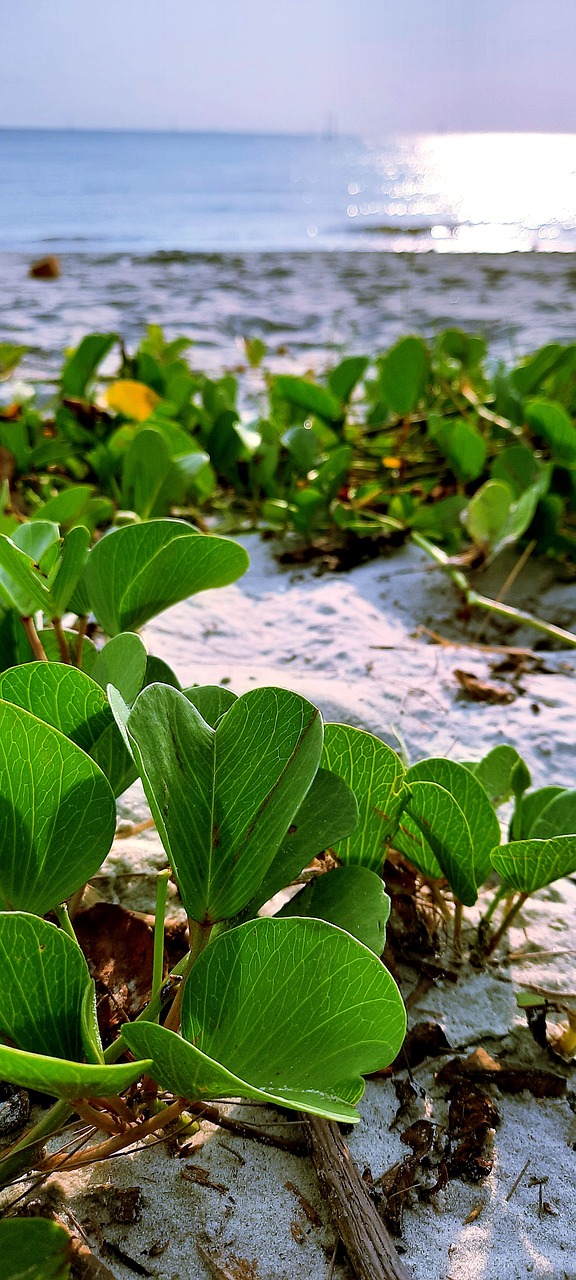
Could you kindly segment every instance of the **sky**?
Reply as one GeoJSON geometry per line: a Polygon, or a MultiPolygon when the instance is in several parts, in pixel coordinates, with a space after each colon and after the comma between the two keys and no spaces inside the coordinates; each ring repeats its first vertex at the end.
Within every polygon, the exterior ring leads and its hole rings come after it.
{"type": "Polygon", "coordinates": [[[514,130],[576,132],[574,65],[576,49],[576,0],[417,0],[161,0],[0,0],[0,126],[307,132],[334,129],[367,137],[397,132],[514,130]]]}

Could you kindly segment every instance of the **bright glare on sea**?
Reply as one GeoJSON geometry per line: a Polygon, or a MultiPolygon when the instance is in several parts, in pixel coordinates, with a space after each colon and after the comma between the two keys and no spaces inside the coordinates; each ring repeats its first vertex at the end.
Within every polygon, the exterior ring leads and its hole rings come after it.
{"type": "Polygon", "coordinates": [[[304,249],[422,251],[490,253],[538,250],[573,251],[576,247],[576,135],[524,134],[448,134],[366,141],[348,137],[312,136],[2,130],[0,134],[0,249],[20,251],[141,252],[171,251],[198,252],[298,251],[304,249]]]}

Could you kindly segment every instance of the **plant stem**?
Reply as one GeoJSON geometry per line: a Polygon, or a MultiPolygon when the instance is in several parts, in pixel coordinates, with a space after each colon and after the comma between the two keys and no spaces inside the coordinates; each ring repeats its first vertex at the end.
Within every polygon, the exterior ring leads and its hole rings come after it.
{"type": "Polygon", "coordinates": [[[463,906],[460,900],[456,899],[455,902],[453,939],[454,953],[456,959],[461,961],[462,953],[462,932],[463,906]]]}
{"type": "Polygon", "coordinates": [[[82,669],[82,662],[84,639],[85,639],[88,622],[88,615],[82,615],[78,621],[78,636],[74,658],[74,664],[78,669],[82,669]]]}
{"type": "Polygon", "coordinates": [[[70,665],[71,661],[67,642],[60,617],[52,617],[52,624],[56,637],[60,654],[61,661],[65,664],[70,665]]]}
{"type": "Polygon", "coordinates": [[[182,1000],[185,986],[196,960],[208,943],[214,925],[201,923],[189,919],[189,926],[190,948],[183,978],[164,1023],[165,1028],[174,1031],[179,1030],[182,1000]]]}
{"type": "Polygon", "coordinates": [[[42,1163],[39,1171],[72,1170],[105,1159],[126,1147],[130,1146],[159,1129],[165,1128],[176,1119],[188,1105],[186,1099],[179,1098],[172,1104],[143,1122],[138,1122],[103,1143],[89,1149],[80,1155],[56,1154],[42,1163]]]}
{"type": "Polygon", "coordinates": [[[35,659],[46,662],[48,659],[41,642],[32,616],[22,616],[21,619],[27,637],[35,659]]]}
{"type": "Polygon", "coordinates": [[[34,1158],[46,1139],[63,1127],[74,1112],[74,1107],[66,1100],[60,1100],[51,1107],[18,1143],[14,1145],[0,1161],[0,1187],[7,1185],[34,1166],[34,1158]]]}
{"type": "MultiPolygon", "coordinates": [[[[168,885],[171,873],[170,867],[159,873],[157,877],[156,910],[154,931],[153,968],[151,994],[151,1000],[155,999],[160,993],[163,981],[164,959],[164,932],[168,885]]],[[[158,1022],[158,1016],[153,1020],[158,1022]]]]}
{"type": "Polygon", "coordinates": [[[77,939],[71,922],[66,903],[63,903],[54,909],[61,929],[77,944],[77,939]]]}
{"type": "Polygon", "coordinates": [[[500,885],[489,905],[482,919],[481,923],[484,927],[489,923],[494,913],[502,898],[506,896],[507,890],[506,886],[500,885]]]}
{"type": "Polygon", "coordinates": [[[466,603],[471,607],[476,607],[505,618],[517,625],[526,625],[545,634],[551,638],[562,641],[567,646],[576,647],[576,634],[572,633],[545,621],[529,613],[481,595],[472,589],[466,577],[461,570],[452,564],[449,557],[420,533],[412,531],[411,540],[424,551],[441,568],[445,571],[464,596],[466,603]]]}
{"type": "Polygon", "coordinates": [[[530,894],[525,892],[519,894],[518,898],[510,907],[506,913],[498,929],[484,950],[484,957],[487,958],[495,951],[516,915],[530,894]]]}

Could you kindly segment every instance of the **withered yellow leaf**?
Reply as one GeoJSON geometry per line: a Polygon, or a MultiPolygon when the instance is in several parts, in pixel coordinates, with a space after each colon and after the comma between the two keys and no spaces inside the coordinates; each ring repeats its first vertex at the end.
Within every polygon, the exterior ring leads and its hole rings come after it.
{"type": "Polygon", "coordinates": [[[151,388],[145,384],[134,380],[123,379],[112,383],[106,391],[105,398],[109,408],[135,421],[142,422],[150,416],[160,399],[159,395],[151,388]]]}

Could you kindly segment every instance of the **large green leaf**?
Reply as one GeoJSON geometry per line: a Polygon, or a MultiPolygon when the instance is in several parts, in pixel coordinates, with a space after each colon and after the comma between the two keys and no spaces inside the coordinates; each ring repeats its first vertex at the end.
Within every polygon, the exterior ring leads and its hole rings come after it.
{"type": "Polygon", "coordinates": [[[275,857],[263,878],[256,894],[246,908],[247,915],[255,915],[261,906],[292,881],[311,860],[352,833],[357,828],[359,815],[357,802],[353,792],[343,778],[320,767],[307,794],[294,817],[275,857]]]}
{"type": "Polygon", "coordinates": [[[176,876],[187,913],[193,919],[212,923],[232,916],[244,907],[257,889],[316,774],[322,747],[322,722],[318,710],[298,695],[279,689],[255,689],[235,701],[213,730],[184,695],[167,685],[152,685],[141,692],[127,720],[128,736],[158,830],[176,876]]]}
{"type": "Polygon", "coordinates": [[[474,850],[469,825],[455,798],[441,786],[428,781],[411,781],[410,786],[411,794],[406,806],[406,811],[419,828],[433,852],[456,897],[466,906],[473,906],[477,899],[477,884],[474,867],[474,850]]]}
{"type": "Polygon", "coordinates": [[[4,1081],[70,1101],[83,1098],[111,1096],[126,1089],[151,1070],[152,1063],[150,1059],[118,1065],[104,1065],[88,1063],[80,1063],[0,1045],[0,1078],[4,1081]]]}
{"type": "Polygon", "coordinates": [[[501,846],[492,852],[492,864],[505,884],[524,893],[532,893],[576,871],[576,835],[567,835],[543,840],[532,839],[512,842],[501,846]]]}
{"type": "Polygon", "coordinates": [[[182,1012],[183,1039],[157,1025],[143,1022],[126,1027],[122,1035],[133,1052],[153,1055],[155,1076],[163,1086],[191,1099],[224,1096],[257,1098],[345,1121],[355,1121],[359,1118],[354,1106],[363,1093],[362,1075],[384,1067],[397,1055],[405,1033],[405,1012],[396,984],[375,955],[350,935],[322,921],[257,919],[221,935],[200,955],[184,993],[182,1012]]]}
{"type": "Polygon", "coordinates": [[[135,629],[163,610],[198,591],[231,583],[245,571],[248,565],[248,555],[242,547],[227,539],[201,534],[183,522],[175,520],[155,520],[117,529],[100,540],[90,553],[84,579],[93,611],[104,630],[112,636],[122,631],[135,629]]]}
{"type": "MultiPolygon", "coordinates": [[[[13,668],[0,676],[0,698],[29,711],[40,720],[58,730],[78,746],[96,762],[110,783],[115,795],[119,795],[136,779],[136,769],[116,724],[105,694],[93,678],[73,667],[57,662],[44,663],[40,661],[13,668]]],[[[120,653],[125,652],[128,659],[132,641],[141,646],[138,636],[126,635],[116,638],[129,643],[120,646],[120,653]]],[[[127,666],[124,685],[133,687],[132,677],[127,666]]],[[[141,668],[145,670],[146,656],[144,650],[141,668]]]]}
{"type": "Polygon", "coordinates": [[[407,792],[404,782],[405,770],[399,758],[392,749],[370,733],[345,725],[331,723],[326,725],[322,763],[325,768],[345,779],[356,796],[359,812],[359,822],[353,834],[335,844],[335,852],[342,863],[357,863],[377,871],[381,870],[386,854],[387,842],[396,829],[407,792]]]}
{"type": "Polygon", "coordinates": [[[295,917],[310,917],[324,920],[349,932],[378,956],[382,955],[385,943],[386,924],[390,913],[390,900],[385,891],[382,879],[374,872],[362,866],[349,865],[345,867],[340,867],[316,877],[278,912],[276,918],[295,917]]]}
{"type": "Polygon", "coordinates": [[[215,728],[222,715],[226,712],[237,699],[237,695],[231,690],[222,686],[193,686],[183,690],[186,697],[196,708],[202,717],[211,727],[215,728]]]}
{"type": "Polygon", "coordinates": [[[0,966],[3,976],[0,992],[0,1035],[18,1048],[31,1052],[39,1052],[52,1057],[81,1060],[86,1050],[98,1059],[102,1053],[92,1054],[93,1044],[86,1045],[83,1035],[83,1005],[88,998],[94,1000],[94,988],[85,959],[78,945],[66,934],[48,921],[24,912],[0,913],[0,966]]]}
{"type": "Polygon", "coordinates": [[[71,1238],[63,1226],[43,1218],[13,1218],[0,1221],[0,1251],[2,1280],[70,1280],[71,1238]]]}
{"type": "Polygon", "coordinates": [[[528,402],[525,408],[526,419],[533,432],[546,441],[553,459],[560,464],[570,468],[576,467],[576,429],[569,415],[561,404],[545,399],[535,399],[528,402]]]}
{"type": "Polygon", "coordinates": [[[466,818],[472,839],[473,851],[472,874],[477,887],[482,885],[490,872],[491,866],[490,854],[493,849],[500,841],[500,825],[485,789],[470,770],[463,765],[445,758],[427,758],[410,767],[407,773],[407,780],[410,784],[414,781],[434,782],[451,794],[466,818]]]}
{"type": "Polygon", "coordinates": [[[5,909],[24,909],[41,916],[69,896],[98,869],[110,849],[115,827],[115,809],[114,798],[108,782],[99,768],[80,748],[61,733],[27,711],[6,701],[0,701],[0,908],[5,909]]]}

